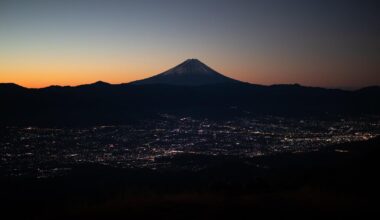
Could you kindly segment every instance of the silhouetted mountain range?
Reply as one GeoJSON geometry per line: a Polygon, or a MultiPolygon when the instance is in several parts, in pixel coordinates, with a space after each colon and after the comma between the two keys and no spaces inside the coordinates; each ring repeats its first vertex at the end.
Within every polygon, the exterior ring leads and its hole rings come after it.
{"type": "Polygon", "coordinates": [[[27,125],[78,125],[101,124],[119,124],[130,123],[143,118],[154,118],[161,114],[169,114],[186,115],[202,117],[225,118],[248,115],[275,115],[296,117],[301,116],[322,116],[380,114],[380,86],[369,87],[354,91],[299,86],[298,84],[265,86],[245,83],[229,78],[218,73],[197,60],[191,59],[168,71],[150,78],[130,83],[113,85],[103,82],[73,87],[52,86],[40,89],[29,89],[13,84],[0,84],[0,123],[14,125],[18,124],[27,125]]]}

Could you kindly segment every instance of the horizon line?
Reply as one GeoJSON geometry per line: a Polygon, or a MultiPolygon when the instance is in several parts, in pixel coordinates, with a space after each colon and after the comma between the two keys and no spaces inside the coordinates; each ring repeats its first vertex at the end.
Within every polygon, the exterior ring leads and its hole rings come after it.
{"type": "MultiPolygon", "coordinates": [[[[374,84],[361,87],[344,86],[338,87],[313,86],[299,83],[282,83],[266,84],[262,84],[247,82],[241,81],[242,83],[246,83],[252,85],[265,86],[269,87],[274,86],[298,86],[312,88],[333,89],[348,91],[355,91],[367,88],[374,87],[380,87],[380,85],[374,84]]],[[[89,83],[65,85],[53,84],[47,86],[39,87],[30,87],[26,86],[13,82],[0,82],[0,85],[4,85],[9,84],[21,87],[27,89],[44,89],[52,87],[59,87],[63,88],[68,87],[72,88],[89,85],[93,85],[101,83],[111,85],[111,86],[126,85],[134,82],[139,80],[134,80],[127,82],[114,83],[110,83],[106,81],[100,80],[98,80],[94,82],[89,82],[89,83]]],[[[202,86],[206,86],[208,85],[204,85],[202,86]]]]}

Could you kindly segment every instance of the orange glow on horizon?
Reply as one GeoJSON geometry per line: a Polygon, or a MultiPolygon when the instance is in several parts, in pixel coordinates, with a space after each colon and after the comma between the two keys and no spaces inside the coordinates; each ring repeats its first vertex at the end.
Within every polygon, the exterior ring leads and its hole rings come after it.
{"type": "MultiPolygon", "coordinates": [[[[171,59],[150,61],[140,60],[134,60],[128,63],[122,61],[123,59],[116,60],[106,62],[99,59],[93,60],[88,59],[76,60],[66,60],[66,62],[59,62],[52,58],[43,63],[41,60],[31,60],[14,62],[18,59],[6,60],[0,60],[0,83],[14,83],[29,88],[44,88],[52,85],[67,86],[74,86],[93,83],[97,81],[102,81],[114,84],[127,83],[133,81],[143,79],[161,73],[173,67],[184,60],[172,61],[171,59]]],[[[344,79],[340,78],[341,74],[334,74],[340,70],[326,67],[322,67],[318,70],[313,70],[312,68],[288,66],[284,65],[271,65],[267,63],[252,63],[245,66],[238,63],[232,63],[227,66],[218,62],[199,59],[215,70],[229,77],[246,82],[265,85],[298,83],[306,86],[329,87],[348,86],[360,83],[364,87],[369,79],[361,78],[362,82],[354,78],[350,78],[344,79]],[[277,69],[283,69],[280,74],[277,69]],[[323,69],[330,69],[330,71],[323,71],[323,69]]]]}

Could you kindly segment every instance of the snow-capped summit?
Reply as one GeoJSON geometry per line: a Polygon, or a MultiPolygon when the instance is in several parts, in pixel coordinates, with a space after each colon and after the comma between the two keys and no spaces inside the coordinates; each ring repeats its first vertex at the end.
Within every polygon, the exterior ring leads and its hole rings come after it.
{"type": "Polygon", "coordinates": [[[187,60],[175,67],[163,73],[163,74],[167,75],[174,74],[209,74],[218,73],[200,61],[196,59],[189,59],[187,60]]]}
{"type": "Polygon", "coordinates": [[[182,63],[160,74],[138,81],[132,82],[134,84],[158,84],[181,85],[202,85],[213,84],[234,82],[235,83],[240,81],[232,79],[221,74],[206,65],[197,59],[188,59],[182,63]]]}

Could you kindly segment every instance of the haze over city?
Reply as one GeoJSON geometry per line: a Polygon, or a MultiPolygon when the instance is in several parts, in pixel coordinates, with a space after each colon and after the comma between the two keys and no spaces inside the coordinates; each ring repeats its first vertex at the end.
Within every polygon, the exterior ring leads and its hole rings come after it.
{"type": "Polygon", "coordinates": [[[284,1],[248,1],[240,0],[172,1],[168,0],[158,1],[121,1],[117,0],[105,1],[94,0],[66,1],[13,1],[1,0],[0,8],[0,82],[12,82],[26,87],[37,88],[53,85],[75,85],[92,83],[99,80],[117,84],[142,79],[164,71],[189,58],[197,58],[230,77],[247,82],[266,85],[299,83],[303,85],[334,88],[350,88],[354,89],[380,84],[380,70],[379,53],[380,49],[379,10],[375,1],[302,1],[298,0],[284,1]]]}

